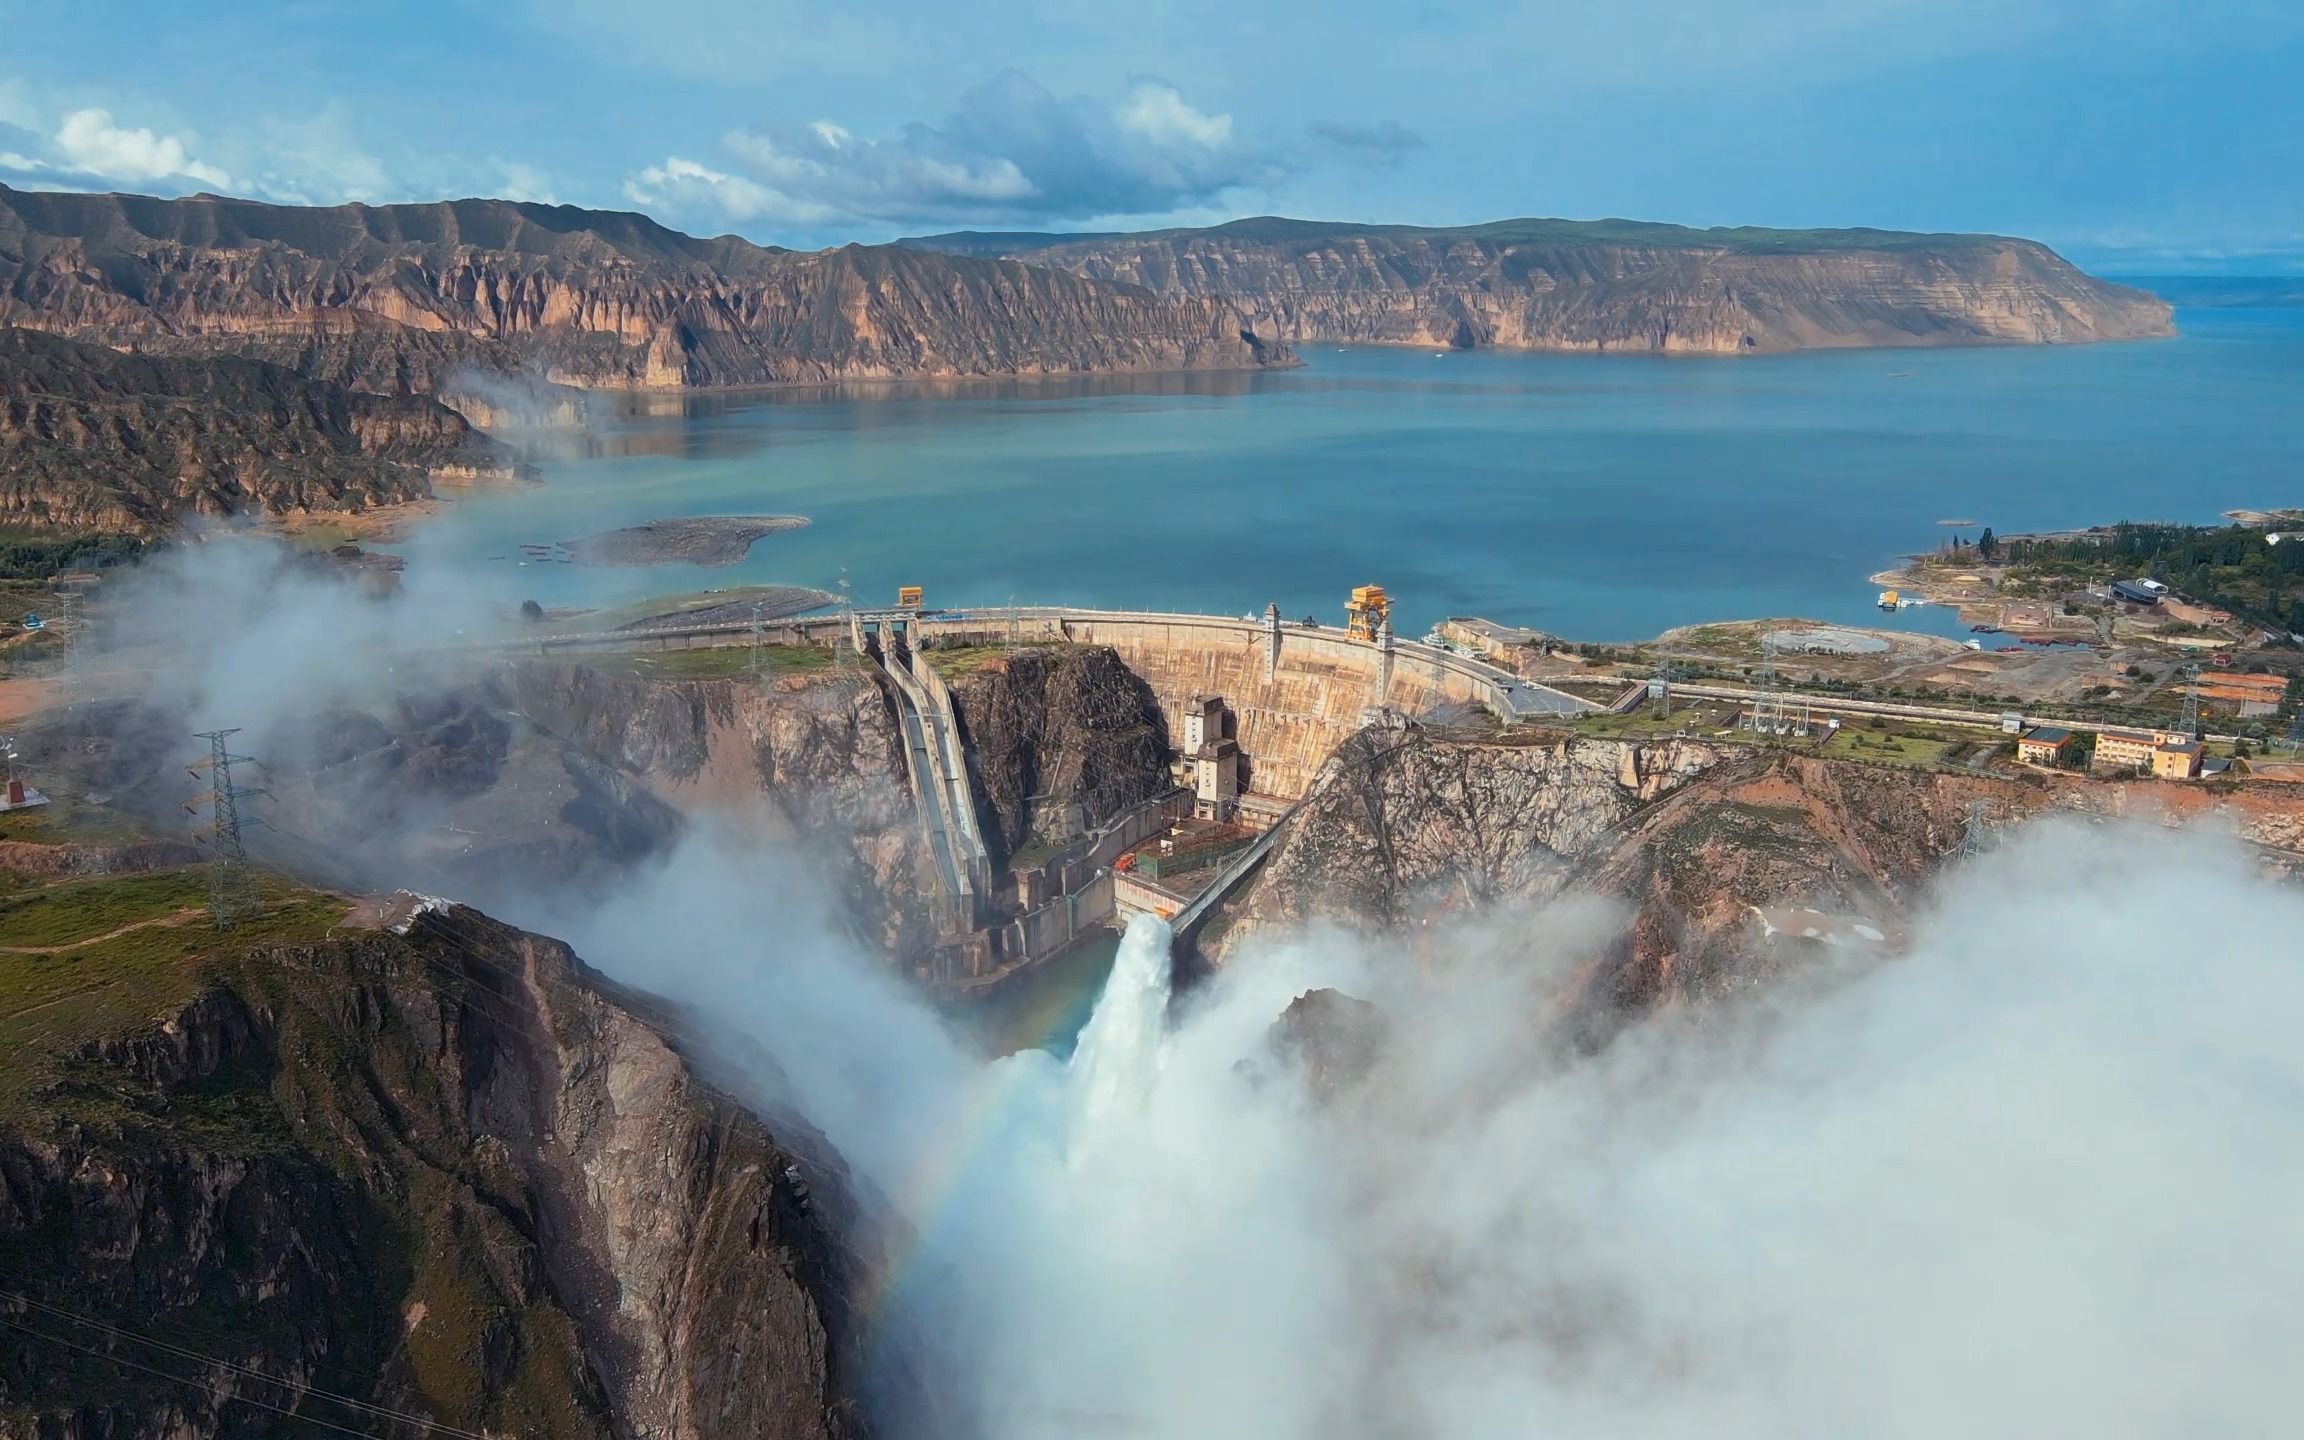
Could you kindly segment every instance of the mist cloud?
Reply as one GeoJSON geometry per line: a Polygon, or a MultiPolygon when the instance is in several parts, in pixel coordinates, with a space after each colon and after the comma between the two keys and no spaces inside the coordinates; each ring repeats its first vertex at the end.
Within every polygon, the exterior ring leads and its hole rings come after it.
{"type": "MultiPolygon", "coordinates": [[[[2304,1338],[2304,1238],[2289,1200],[2304,1184],[2302,895],[2264,880],[2243,847],[2203,835],[2049,822],[1947,877],[1894,957],[1818,952],[1804,971],[1711,1008],[1646,1017],[1599,1049],[1555,1018],[1624,918],[1592,900],[1473,918],[1442,935],[1429,966],[1388,939],[1323,931],[1257,940],[1202,989],[1171,999],[1159,927],[1134,930],[1077,1055],[983,1059],[855,936],[801,856],[707,823],[580,909],[565,892],[493,898],[506,917],[567,938],[608,974],[681,1004],[707,1071],[769,1114],[820,1126],[897,1216],[879,1310],[933,1339],[936,1387],[999,1440],[1121,1432],[1167,1440],[1238,1434],[1285,1440],[1871,1436],[2283,1436],[2304,1399],[2291,1359],[2304,1338]],[[1293,997],[1326,985],[1378,1004],[1389,1034],[1364,1082],[1318,1101],[1267,1039],[1293,997]]],[[[427,584],[389,606],[352,602],[288,562],[220,540],[126,577],[117,596],[155,662],[146,692],[200,722],[257,726],[331,702],[379,704],[411,683],[400,656],[500,610],[506,597],[427,584]]]]}
{"type": "Polygon", "coordinates": [[[1457,930],[1433,976],[1386,943],[1320,933],[1260,946],[1163,1014],[1161,937],[1135,932],[1078,1057],[975,1062],[866,958],[820,929],[795,891],[763,892],[757,860],[671,866],[663,901],[641,885],[580,933],[586,953],[626,980],[693,1001],[723,1055],[756,1046],[782,1073],[757,1083],[797,1098],[905,1211],[926,1246],[901,1288],[949,1343],[985,1433],[1003,1435],[1568,1437],[2284,1434],[2301,1398],[2289,1359],[2304,1336],[2304,1242],[2285,1201],[2304,1180],[2304,1067],[2292,1035],[2304,996],[2295,950],[2304,904],[2213,840],[2048,824],[1947,884],[1908,953],[1877,963],[1820,955],[1816,970],[1728,1008],[1645,1020],[1593,1056],[1548,1029],[1550,1006],[1620,918],[1591,904],[1488,919],[1457,930]],[[1334,1104],[1314,1104],[1266,1049],[1267,1028],[1295,994],[1334,984],[1382,1004],[1394,1037],[1371,1079],[1334,1104]]]}

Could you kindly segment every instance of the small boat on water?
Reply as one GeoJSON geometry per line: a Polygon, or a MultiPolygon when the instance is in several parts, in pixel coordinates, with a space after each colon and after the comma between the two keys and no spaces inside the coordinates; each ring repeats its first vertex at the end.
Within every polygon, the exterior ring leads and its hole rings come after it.
{"type": "Polygon", "coordinates": [[[1970,627],[1971,633],[1980,634],[1994,634],[2003,633],[2002,627],[1991,624],[1975,624],[1970,627]]]}

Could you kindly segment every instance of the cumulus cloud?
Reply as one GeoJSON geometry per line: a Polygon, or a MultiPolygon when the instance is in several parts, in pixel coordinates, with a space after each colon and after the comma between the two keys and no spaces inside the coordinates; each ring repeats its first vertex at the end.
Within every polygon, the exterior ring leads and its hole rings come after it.
{"type": "Polygon", "coordinates": [[[205,137],[130,122],[104,106],[56,107],[19,80],[0,80],[0,181],[41,189],[93,191],[126,190],[172,196],[204,189],[295,205],[377,204],[482,193],[556,204],[552,178],[534,166],[516,160],[448,155],[392,165],[361,141],[347,107],[331,102],[316,113],[270,119],[257,130],[205,137]]]}
{"type": "Polygon", "coordinates": [[[233,184],[225,169],[195,157],[185,138],[118,123],[110,111],[99,107],[78,108],[63,115],[52,131],[43,131],[41,117],[21,85],[6,92],[7,118],[0,120],[0,179],[47,188],[89,190],[142,187],[173,194],[199,188],[224,190],[233,184]]]}
{"type": "Polygon", "coordinates": [[[1393,120],[1388,119],[1368,124],[1353,124],[1329,121],[1316,123],[1310,129],[1314,137],[1337,149],[1388,165],[1397,165],[1407,153],[1428,148],[1422,136],[1393,120]]]}
{"type": "Polygon", "coordinates": [[[1059,96],[1029,77],[1011,70],[969,91],[941,122],[908,124],[886,138],[863,137],[832,121],[732,132],[724,138],[725,171],[678,156],[628,177],[624,193],[636,203],[710,216],[791,224],[859,223],[1064,223],[1119,216],[1162,216],[1277,180],[1284,169],[1275,158],[1237,139],[1231,116],[1196,107],[1173,84],[1139,79],[1115,97],[1059,96]]]}
{"type": "Polygon", "coordinates": [[[679,216],[696,215],[738,222],[761,218],[784,222],[813,223],[830,218],[830,212],[806,206],[753,181],[674,155],[658,165],[649,166],[626,178],[622,188],[625,196],[635,204],[679,216]]]}
{"type": "Polygon", "coordinates": [[[146,128],[118,125],[109,111],[101,108],[85,108],[68,113],[52,141],[69,168],[130,183],[146,183],[159,180],[192,180],[221,190],[231,186],[230,177],[220,169],[192,157],[182,139],[146,128]]]}
{"type": "Polygon", "coordinates": [[[498,160],[496,164],[500,177],[494,192],[496,197],[512,201],[545,204],[559,204],[551,177],[539,167],[519,162],[498,160]]]}

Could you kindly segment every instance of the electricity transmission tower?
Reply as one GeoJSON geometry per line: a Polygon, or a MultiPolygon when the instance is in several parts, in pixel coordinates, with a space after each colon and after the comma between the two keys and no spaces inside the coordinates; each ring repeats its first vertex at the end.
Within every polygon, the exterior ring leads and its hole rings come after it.
{"type": "MultiPolygon", "coordinates": [[[[198,837],[211,848],[210,875],[210,906],[212,923],[217,930],[227,929],[255,912],[260,901],[255,876],[243,846],[239,801],[268,793],[260,788],[237,786],[231,775],[233,763],[255,764],[253,757],[231,753],[226,741],[240,730],[234,727],[195,734],[211,742],[211,756],[207,763],[190,767],[195,780],[206,770],[209,788],[210,821],[198,837]]],[[[186,810],[196,811],[200,802],[193,802],[186,810]]]]}
{"type": "Polygon", "coordinates": [[[1763,636],[1761,665],[1753,677],[1753,686],[1756,693],[1749,710],[1749,723],[1754,734],[1774,733],[1781,720],[1782,702],[1777,693],[1773,645],[1763,636]]]}
{"type": "Polygon", "coordinates": [[[1991,847],[1993,836],[1993,823],[1988,802],[1977,800],[1969,802],[1960,850],[1963,855],[1971,857],[1982,855],[1991,847]]]}
{"type": "Polygon", "coordinates": [[[762,648],[763,628],[763,602],[755,600],[752,606],[748,631],[749,652],[747,659],[747,667],[749,678],[754,687],[758,688],[762,677],[764,657],[762,648]]]}
{"type": "Polygon", "coordinates": [[[1679,675],[1678,668],[1672,660],[1666,658],[1650,682],[1648,689],[1652,705],[1652,713],[1659,719],[1669,718],[1671,711],[1671,684],[1679,675]]]}
{"type": "Polygon", "coordinates": [[[1783,691],[1777,665],[1778,644],[1773,634],[1762,636],[1762,664],[1755,677],[1756,696],[1751,707],[1751,725],[1755,734],[1792,735],[1806,736],[1810,731],[1811,707],[1805,700],[1797,700],[1783,691]]]}
{"type": "Polygon", "coordinates": [[[851,642],[855,633],[850,582],[847,570],[842,566],[837,582],[838,600],[839,630],[834,643],[836,669],[844,672],[849,666],[851,642]]]}
{"type": "Polygon", "coordinates": [[[2179,673],[2184,680],[2184,695],[2179,725],[2180,730],[2189,738],[2198,739],[2200,730],[2199,699],[2199,677],[2202,669],[2196,662],[2184,666],[2179,673]]]}

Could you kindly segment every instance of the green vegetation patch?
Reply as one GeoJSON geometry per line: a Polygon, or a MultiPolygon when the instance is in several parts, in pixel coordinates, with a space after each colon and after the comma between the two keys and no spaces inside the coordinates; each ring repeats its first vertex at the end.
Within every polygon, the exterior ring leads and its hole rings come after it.
{"type": "Polygon", "coordinates": [[[1011,655],[1034,651],[1046,653],[1085,648],[1069,642],[1039,640],[1021,641],[1013,649],[1003,644],[940,646],[924,649],[919,652],[939,676],[949,680],[984,669],[994,661],[1006,659],[1011,655]]]}
{"type": "MultiPolygon", "coordinates": [[[[152,839],[152,834],[132,819],[107,806],[89,804],[65,787],[51,786],[44,789],[50,804],[0,814],[0,840],[53,844],[124,845],[152,839]]],[[[4,925],[0,925],[0,944],[14,943],[4,938],[4,925]]]]}
{"type": "Polygon", "coordinates": [[[1951,736],[1925,731],[1874,730],[1857,723],[1846,723],[1821,747],[1819,753],[1834,757],[1919,768],[1936,768],[1946,764],[1950,753],[1976,736],[1951,736]]]}
{"type": "Polygon", "coordinates": [[[2231,611],[2238,618],[2275,629],[2304,632],[2304,542],[2269,543],[2266,531],[2244,526],[2203,527],[2125,522],[2073,536],[2008,539],[2001,543],[2013,578],[2036,586],[2051,577],[2090,582],[2147,576],[2170,585],[2189,598],[2231,611]]]}
{"type": "Polygon", "coordinates": [[[139,560],[151,546],[143,540],[125,534],[103,534],[63,537],[48,537],[0,532],[0,579],[43,581],[66,571],[96,568],[139,560]]]}
{"type": "Polygon", "coordinates": [[[1668,715],[1658,715],[1650,702],[1643,700],[1639,708],[1627,714],[1587,714],[1576,717],[1571,724],[1578,733],[1596,737],[1634,739],[1673,735],[1685,729],[1707,733],[1726,724],[1721,706],[1680,701],[1674,703],[1668,715]]]}
{"type": "Polygon", "coordinates": [[[6,1118],[24,1096],[63,1076],[60,1066],[73,1052],[102,1037],[156,1020],[193,1000],[207,984],[199,961],[249,947],[321,938],[342,918],[344,904],[336,898],[269,880],[262,888],[263,910],[229,932],[215,932],[202,912],[174,924],[170,918],[206,902],[206,871],[195,868],[150,875],[98,878],[0,897],[0,947],[57,947],[46,953],[0,950],[0,1118],[6,1118]]]}
{"type": "Polygon", "coordinates": [[[1280,217],[1254,217],[1217,226],[1205,233],[1264,243],[1314,244],[1355,237],[1464,239],[1495,244],[1568,246],[1623,245],[1676,249],[1720,249],[1743,253],[1805,253],[1880,250],[1946,251],[2001,244],[2001,237],[1977,234],[1937,234],[1858,228],[1832,229],[1776,229],[1746,226],[1700,229],[1672,224],[1613,218],[1587,221],[1534,217],[1502,220],[1466,226],[1436,227],[1294,220],[1280,217]]]}
{"type": "Polygon", "coordinates": [[[206,869],[190,869],[68,882],[0,902],[0,946],[14,947],[62,945],[86,940],[123,926],[205,904],[208,895],[206,869]]]}

